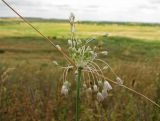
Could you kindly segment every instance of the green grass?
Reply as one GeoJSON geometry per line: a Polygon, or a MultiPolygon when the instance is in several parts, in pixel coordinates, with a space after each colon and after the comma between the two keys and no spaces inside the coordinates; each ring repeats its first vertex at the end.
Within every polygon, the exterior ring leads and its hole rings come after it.
{"type": "MultiPolygon", "coordinates": [[[[136,39],[127,38],[125,37],[114,36],[112,37],[102,37],[98,38],[91,43],[92,44],[98,44],[103,41],[103,46],[102,44],[103,49],[108,50],[109,54],[107,58],[110,59],[119,59],[125,61],[151,61],[155,60],[159,61],[160,49],[160,42],[158,41],[147,42],[136,39]]],[[[7,59],[13,59],[17,58],[17,60],[31,60],[33,59],[39,61],[39,59],[47,60],[54,59],[62,59],[63,61],[62,55],[60,58],[58,55],[59,53],[52,45],[42,38],[38,37],[6,37],[4,38],[0,38],[0,52],[1,60],[5,59],[7,56],[7,59]]],[[[54,40],[52,41],[56,44],[60,44],[64,49],[67,48],[67,41],[58,40],[54,40]]]]}
{"type": "MultiPolygon", "coordinates": [[[[110,36],[119,36],[133,38],[146,40],[151,41],[159,41],[160,39],[160,30],[159,32],[160,26],[158,25],[151,25],[153,26],[148,25],[134,24],[136,25],[128,24],[115,24],[117,23],[111,24],[98,24],[94,23],[90,24],[84,23],[79,23],[81,24],[77,24],[77,27],[78,35],[83,38],[92,37],[98,37],[103,35],[107,33],[109,33],[110,36]]],[[[23,22],[22,21],[18,21],[7,19],[7,21],[4,19],[0,20],[0,27],[1,25],[0,32],[0,36],[2,37],[19,36],[17,37],[26,36],[35,36],[33,37],[39,36],[27,25],[23,22]],[[6,21],[6,25],[5,23],[6,21]]],[[[30,22],[43,33],[47,36],[61,38],[61,39],[66,38],[70,37],[69,36],[70,25],[68,23],[60,22],[43,22],[39,21],[37,22],[33,21],[35,22],[30,22]]]]}

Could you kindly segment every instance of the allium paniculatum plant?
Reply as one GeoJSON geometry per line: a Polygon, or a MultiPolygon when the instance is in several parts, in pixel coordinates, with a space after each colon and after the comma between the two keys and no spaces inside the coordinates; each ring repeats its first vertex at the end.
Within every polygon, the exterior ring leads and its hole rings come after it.
{"type": "MultiPolygon", "coordinates": [[[[104,99],[108,97],[108,94],[111,89],[112,91],[112,87],[110,83],[105,79],[104,72],[108,69],[110,69],[112,71],[116,78],[118,84],[121,85],[123,84],[123,81],[117,76],[109,65],[108,63],[103,60],[98,58],[99,55],[103,55],[106,56],[108,55],[108,51],[96,52],[96,46],[92,48],[89,44],[93,39],[90,39],[82,41],[82,40],[77,38],[75,32],[76,31],[75,24],[75,17],[73,13],[71,13],[69,20],[70,21],[71,29],[71,37],[68,41],[68,46],[69,56],[74,63],[76,67],[76,70],[75,67],[73,65],[69,64],[65,67],[61,67],[64,69],[63,76],[63,83],[61,89],[61,94],[68,97],[71,86],[71,81],[67,79],[68,74],[70,69],[74,70],[74,78],[76,81],[76,107],[76,121],[79,121],[80,99],[80,92],[86,92],[91,94],[96,94],[97,101],[100,102],[104,101],[104,99]],[[103,69],[102,67],[98,65],[98,62],[103,63],[100,65],[103,65],[103,69]]],[[[60,50],[61,50],[61,48],[58,44],[56,47],[60,50]]],[[[60,65],[55,61],[53,62],[57,65],[60,65]]]]}
{"type": "MultiPolygon", "coordinates": [[[[108,52],[107,51],[97,52],[96,51],[96,46],[92,48],[89,44],[93,39],[83,40],[77,38],[75,34],[76,29],[75,26],[75,17],[73,13],[71,13],[69,20],[71,27],[71,37],[68,41],[68,43],[69,49],[68,47],[69,53],[69,57],[73,60],[76,65],[77,68],[74,73],[75,78],[77,81],[78,75],[78,69],[81,69],[82,73],[82,78],[80,84],[82,85],[82,89],[86,91],[87,92],[93,92],[97,94],[97,99],[100,103],[101,102],[108,96],[108,92],[112,89],[112,87],[108,81],[100,75],[103,75],[104,77],[104,73],[107,69],[111,69],[111,70],[116,77],[116,79],[119,84],[123,84],[123,81],[114,73],[112,69],[107,62],[98,58],[99,55],[103,55],[107,56],[108,52]],[[103,67],[103,68],[98,65],[98,61],[102,63],[103,67]]],[[[69,69],[74,68],[72,65],[67,65],[69,66],[64,67],[63,80],[63,84],[61,89],[61,93],[62,95],[67,96],[69,92],[71,86],[71,82],[70,81],[66,79],[69,69]]],[[[55,64],[58,65],[58,63],[54,61],[55,64]]],[[[58,45],[57,46],[60,50],[60,46],[58,45]]]]}
{"type": "MultiPolygon", "coordinates": [[[[72,81],[67,78],[69,71],[70,70],[74,70],[74,74],[73,75],[76,82],[76,121],[79,121],[80,107],[80,93],[85,92],[88,94],[94,94],[96,97],[98,102],[103,102],[106,97],[107,99],[109,91],[113,89],[110,83],[105,79],[104,72],[108,69],[110,69],[113,73],[114,74],[118,84],[121,85],[123,84],[123,81],[117,76],[109,65],[108,63],[103,60],[98,58],[99,55],[102,55],[107,56],[109,52],[105,51],[97,52],[97,48],[96,46],[92,48],[89,44],[93,39],[83,40],[77,38],[75,32],[76,31],[75,24],[75,17],[73,13],[71,13],[69,20],[71,27],[71,37],[68,41],[68,45],[69,57],[74,62],[75,66],[74,67],[71,63],[65,67],[61,67],[64,69],[63,74],[63,79],[62,77],[63,83],[61,89],[61,94],[65,96],[68,96],[71,89],[71,85],[72,81]],[[98,65],[98,62],[100,62],[102,66],[98,65]],[[75,68],[76,65],[76,70],[75,68]]],[[[62,50],[60,46],[56,45],[58,49],[58,50],[62,50]]],[[[53,64],[59,65],[55,60],[53,64]]]]}

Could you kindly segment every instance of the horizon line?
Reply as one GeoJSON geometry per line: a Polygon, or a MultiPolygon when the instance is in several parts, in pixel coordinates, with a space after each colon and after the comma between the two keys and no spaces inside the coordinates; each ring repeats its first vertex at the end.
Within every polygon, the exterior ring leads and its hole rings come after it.
{"type": "MultiPolygon", "coordinates": [[[[99,23],[117,23],[121,24],[125,23],[136,24],[149,24],[153,25],[154,24],[158,24],[159,26],[160,22],[149,22],[135,21],[127,21],[123,20],[125,21],[121,21],[107,20],[80,20],[76,22],[84,22],[99,23]]],[[[41,20],[39,19],[44,20],[54,20],[65,21],[65,22],[69,20],[65,18],[52,18],[38,17],[27,17],[29,16],[23,18],[33,19],[37,19],[41,20]]],[[[8,16],[4,17],[0,17],[0,19],[21,19],[19,17],[15,17],[8,16]]]]}

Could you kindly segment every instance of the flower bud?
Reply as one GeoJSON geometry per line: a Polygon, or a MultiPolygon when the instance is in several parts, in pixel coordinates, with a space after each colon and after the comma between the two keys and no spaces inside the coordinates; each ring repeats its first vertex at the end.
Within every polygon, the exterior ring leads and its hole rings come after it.
{"type": "Polygon", "coordinates": [[[72,42],[73,41],[69,40],[68,41],[69,46],[72,46],[72,42]]]}
{"type": "Polygon", "coordinates": [[[53,65],[54,64],[58,66],[59,64],[58,65],[57,61],[53,61],[53,65]]]}
{"type": "Polygon", "coordinates": [[[123,84],[123,80],[119,77],[117,77],[116,80],[118,84],[122,85],[123,84]]]}
{"type": "Polygon", "coordinates": [[[77,41],[78,46],[79,45],[83,43],[82,42],[79,38],[77,41]]]}
{"type": "Polygon", "coordinates": [[[60,50],[61,50],[61,49],[60,45],[56,45],[57,49],[60,50]]]}
{"type": "Polygon", "coordinates": [[[74,78],[77,83],[78,75],[75,75],[74,78]]]}
{"type": "Polygon", "coordinates": [[[109,69],[108,68],[107,64],[106,66],[103,67],[103,70],[109,69]]]}
{"type": "Polygon", "coordinates": [[[96,93],[98,90],[98,88],[96,84],[93,86],[93,89],[96,93]]]}
{"type": "Polygon", "coordinates": [[[73,42],[73,47],[77,46],[76,45],[76,42],[74,40],[73,42]]]}
{"type": "Polygon", "coordinates": [[[90,51],[90,52],[93,56],[94,52],[94,51],[90,51]]]}
{"type": "Polygon", "coordinates": [[[86,51],[91,51],[92,50],[90,46],[87,46],[86,51]]]}
{"type": "Polygon", "coordinates": [[[64,83],[64,87],[65,85],[67,89],[68,88],[71,86],[71,83],[67,81],[65,81],[64,83]]]}
{"type": "Polygon", "coordinates": [[[78,74],[78,70],[75,70],[74,74],[75,73],[76,76],[78,74]]]}
{"type": "Polygon", "coordinates": [[[69,19],[70,23],[74,23],[74,21],[75,17],[73,13],[70,13],[70,15],[69,19]]]}
{"type": "Polygon", "coordinates": [[[101,54],[106,55],[108,55],[108,51],[102,51],[101,54]]]}
{"type": "Polygon", "coordinates": [[[102,81],[98,81],[98,85],[100,86],[104,85],[102,83],[102,81]]]}
{"type": "Polygon", "coordinates": [[[87,86],[84,82],[83,87],[85,90],[87,87],[87,86]]]}
{"type": "Polygon", "coordinates": [[[97,53],[94,53],[92,56],[93,61],[97,56],[97,53]]]}

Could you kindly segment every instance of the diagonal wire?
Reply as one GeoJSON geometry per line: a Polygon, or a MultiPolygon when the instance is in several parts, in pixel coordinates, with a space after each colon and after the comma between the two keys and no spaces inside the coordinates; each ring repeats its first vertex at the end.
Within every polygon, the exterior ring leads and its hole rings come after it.
{"type": "MultiPolygon", "coordinates": [[[[97,73],[97,70],[91,72],[95,73],[94,74],[102,78],[103,78],[108,81],[114,84],[124,88],[140,96],[149,101],[153,104],[159,108],[160,108],[160,105],[154,101],[143,94],[138,92],[137,91],[122,84],[120,84],[105,76],[97,73]]],[[[90,69],[89,71],[85,70],[82,71],[85,71],[90,72],[90,69]]]]}
{"type": "Polygon", "coordinates": [[[153,104],[159,108],[160,108],[160,105],[158,104],[154,101],[149,98],[141,93],[138,92],[133,89],[126,86],[122,84],[120,84],[108,78],[103,76],[104,75],[99,75],[104,78],[110,82],[114,84],[118,85],[134,93],[144,98],[149,101],[153,104]]]}

